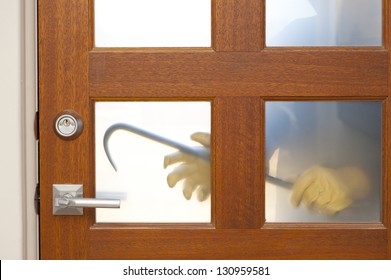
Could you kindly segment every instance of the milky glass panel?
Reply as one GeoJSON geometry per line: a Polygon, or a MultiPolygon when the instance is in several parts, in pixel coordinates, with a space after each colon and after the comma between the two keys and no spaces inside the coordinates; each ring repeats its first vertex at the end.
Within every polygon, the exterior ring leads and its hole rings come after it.
{"type": "Polygon", "coordinates": [[[382,0],[266,0],[266,45],[269,46],[382,46],[382,0]]]}
{"type": "Polygon", "coordinates": [[[121,198],[121,209],[96,209],[96,222],[127,223],[211,223],[210,172],[210,152],[211,110],[210,102],[97,102],[95,106],[95,146],[96,168],[96,198],[121,198]]]}
{"type": "Polygon", "coordinates": [[[95,28],[95,45],[98,47],[211,47],[211,0],[95,0],[94,8],[95,28]]]}
{"type": "Polygon", "coordinates": [[[382,102],[266,102],[266,218],[267,222],[380,222],[381,216],[381,179],[382,175],[381,114],[382,102]]]}

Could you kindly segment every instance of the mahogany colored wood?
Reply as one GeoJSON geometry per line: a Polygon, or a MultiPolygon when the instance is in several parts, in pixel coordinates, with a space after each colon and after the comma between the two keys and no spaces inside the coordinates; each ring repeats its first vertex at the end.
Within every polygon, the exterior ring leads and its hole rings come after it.
{"type": "Polygon", "coordinates": [[[388,46],[390,38],[390,1],[385,1],[385,48],[264,48],[264,0],[213,0],[213,48],[131,49],[93,49],[92,0],[38,0],[40,143],[40,172],[41,194],[40,238],[42,259],[327,259],[391,259],[391,214],[391,185],[388,175],[390,171],[389,157],[391,149],[390,107],[391,71],[388,46]],[[212,123],[213,224],[166,225],[150,224],[95,224],[94,211],[88,208],[83,216],[52,216],[52,183],[83,183],[87,197],[94,197],[94,150],[93,105],[96,100],[209,100],[213,103],[212,123]],[[265,224],[264,201],[264,104],[265,100],[380,100],[384,102],[383,132],[383,222],[374,224],[265,224]],[[73,109],[81,115],[84,121],[84,133],[74,141],[63,141],[54,134],[53,127],[54,117],[64,109],[73,109]]]}
{"type": "Polygon", "coordinates": [[[89,127],[88,70],[88,1],[72,0],[57,0],[55,1],[38,1],[39,26],[39,76],[40,168],[41,207],[40,222],[40,253],[42,259],[80,259],[87,258],[88,235],[86,223],[88,216],[77,216],[61,217],[52,215],[52,183],[80,183],[89,186],[88,157],[89,153],[88,136],[89,127]],[[74,141],[63,141],[54,134],[53,126],[55,115],[66,109],[72,109],[79,113],[84,121],[84,133],[74,141]]]}
{"type": "Polygon", "coordinates": [[[249,230],[245,229],[225,230],[216,229],[208,230],[181,230],[153,229],[142,229],[132,230],[114,229],[110,231],[100,228],[93,228],[91,234],[91,257],[98,259],[113,259],[117,258],[126,259],[373,259],[386,258],[387,250],[385,244],[387,237],[387,229],[377,226],[372,229],[344,228],[330,228],[312,228],[274,229],[249,230]]]}
{"type": "Polygon", "coordinates": [[[279,49],[270,50],[259,52],[243,52],[227,53],[215,52],[210,50],[181,52],[162,51],[134,53],[129,51],[95,51],[90,54],[90,86],[91,94],[95,97],[154,97],[158,96],[167,97],[199,97],[222,96],[261,96],[266,98],[281,97],[305,97],[362,98],[384,97],[388,95],[387,84],[388,52],[379,48],[371,50],[308,50],[286,51],[279,49]]]}
{"type": "MultiPolygon", "coordinates": [[[[391,181],[388,174],[385,176],[383,176],[383,183],[384,181],[383,190],[384,197],[383,202],[383,221],[384,225],[388,228],[388,245],[387,258],[391,260],[391,229],[390,231],[391,223],[391,181]]],[[[389,172],[390,172],[391,166],[390,162],[391,140],[391,101],[389,97],[385,103],[385,110],[384,114],[385,118],[383,117],[384,122],[383,126],[384,133],[383,137],[385,146],[383,149],[383,161],[386,163],[382,166],[386,166],[383,168],[389,172]]],[[[391,66],[390,69],[390,81],[391,83],[391,66]]]]}
{"type": "Polygon", "coordinates": [[[262,169],[261,130],[262,117],[261,110],[261,99],[258,97],[217,97],[214,106],[215,114],[214,137],[216,149],[215,165],[216,169],[215,176],[216,198],[216,228],[237,229],[253,229],[260,228],[264,219],[263,208],[261,202],[263,195],[263,184],[261,180],[262,169]]]}
{"type": "Polygon", "coordinates": [[[214,7],[214,31],[213,46],[216,51],[260,51],[264,45],[264,33],[262,27],[262,22],[264,11],[262,1],[256,0],[212,0],[214,7]]]}
{"type": "Polygon", "coordinates": [[[388,61],[388,97],[384,103],[385,110],[383,117],[383,130],[384,132],[383,137],[384,141],[383,152],[383,157],[385,174],[383,178],[383,192],[384,196],[383,205],[383,222],[388,229],[388,245],[387,258],[391,260],[391,190],[391,182],[390,178],[391,166],[390,162],[391,150],[391,102],[390,98],[391,94],[391,62],[390,57],[391,35],[391,1],[387,1],[383,0],[383,43],[384,47],[388,50],[389,54],[388,61]]]}

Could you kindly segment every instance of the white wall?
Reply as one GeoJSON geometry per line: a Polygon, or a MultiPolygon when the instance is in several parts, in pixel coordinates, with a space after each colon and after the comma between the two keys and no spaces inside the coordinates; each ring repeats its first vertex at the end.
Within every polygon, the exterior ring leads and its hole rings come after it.
{"type": "Polygon", "coordinates": [[[1,123],[0,152],[0,221],[1,225],[0,234],[0,259],[23,259],[36,257],[36,217],[32,211],[33,193],[35,177],[35,170],[33,128],[33,116],[35,108],[34,49],[34,0],[0,0],[0,96],[1,100],[0,119],[1,123]]]}

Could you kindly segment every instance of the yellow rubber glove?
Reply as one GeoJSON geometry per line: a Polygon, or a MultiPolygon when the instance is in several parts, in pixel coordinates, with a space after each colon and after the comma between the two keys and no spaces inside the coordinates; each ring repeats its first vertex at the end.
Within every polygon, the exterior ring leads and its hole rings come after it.
{"type": "Polygon", "coordinates": [[[291,202],[296,207],[303,203],[310,209],[321,213],[334,214],[346,208],[352,204],[354,200],[363,198],[369,193],[369,180],[365,173],[360,169],[356,167],[346,167],[338,169],[334,169],[318,166],[316,166],[309,169],[296,180],[292,189],[291,202]]]}
{"type": "MultiPolygon", "coordinates": [[[[165,156],[164,161],[164,169],[173,164],[181,163],[179,166],[175,167],[171,173],[167,177],[167,182],[170,187],[174,187],[179,181],[184,180],[183,187],[183,194],[186,199],[191,199],[193,192],[196,191],[198,200],[203,201],[209,197],[210,193],[210,161],[188,154],[184,152],[178,151],[178,152],[165,156]]],[[[199,149],[206,149],[209,153],[210,147],[210,134],[208,133],[197,132],[191,135],[191,139],[203,145],[203,147],[199,147],[199,149]]]]}

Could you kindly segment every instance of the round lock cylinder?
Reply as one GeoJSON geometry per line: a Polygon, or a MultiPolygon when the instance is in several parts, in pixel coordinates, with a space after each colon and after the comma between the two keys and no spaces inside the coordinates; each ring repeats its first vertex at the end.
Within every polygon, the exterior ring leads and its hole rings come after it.
{"type": "Polygon", "coordinates": [[[75,118],[69,115],[64,115],[59,118],[56,123],[56,129],[57,133],[65,137],[69,137],[73,135],[77,129],[77,122],[75,118]]]}
{"type": "Polygon", "coordinates": [[[81,117],[75,112],[71,110],[66,110],[57,115],[57,116],[54,123],[54,130],[57,135],[61,138],[65,140],[72,140],[78,137],[82,133],[83,127],[83,123],[81,117]]]}

